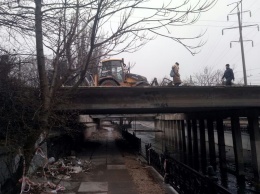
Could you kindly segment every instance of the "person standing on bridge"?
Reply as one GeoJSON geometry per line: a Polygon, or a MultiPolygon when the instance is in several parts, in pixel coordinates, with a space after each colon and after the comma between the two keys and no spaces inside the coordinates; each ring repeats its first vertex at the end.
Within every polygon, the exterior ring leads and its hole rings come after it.
{"type": "Polygon", "coordinates": [[[173,78],[173,82],[174,86],[178,86],[182,83],[180,78],[179,69],[179,63],[177,62],[173,65],[172,69],[174,73],[173,78]]]}
{"type": "Polygon", "coordinates": [[[233,71],[229,66],[229,64],[226,64],[226,69],[222,78],[222,81],[225,77],[226,81],[226,84],[224,85],[231,86],[232,84],[232,79],[234,81],[235,80],[233,71]]]}

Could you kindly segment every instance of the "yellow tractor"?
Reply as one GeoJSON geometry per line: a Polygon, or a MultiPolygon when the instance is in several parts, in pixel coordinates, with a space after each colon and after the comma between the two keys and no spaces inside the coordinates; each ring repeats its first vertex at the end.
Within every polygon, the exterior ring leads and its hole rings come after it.
{"type": "Polygon", "coordinates": [[[95,76],[95,85],[98,86],[125,86],[129,87],[134,86],[149,86],[149,84],[146,77],[139,75],[130,73],[130,68],[127,68],[125,62],[124,64],[124,59],[108,59],[101,61],[98,76],[95,76]]]}

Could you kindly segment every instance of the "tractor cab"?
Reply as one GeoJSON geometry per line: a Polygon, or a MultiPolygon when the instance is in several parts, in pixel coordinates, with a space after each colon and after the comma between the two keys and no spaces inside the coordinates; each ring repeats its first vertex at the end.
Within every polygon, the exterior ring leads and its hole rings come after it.
{"type": "Polygon", "coordinates": [[[105,60],[101,62],[100,74],[99,75],[100,80],[104,79],[105,78],[109,78],[113,79],[117,82],[119,83],[123,82],[125,77],[124,70],[125,64],[124,64],[122,59],[117,59],[119,60],[114,59],[112,60],[105,60]]]}
{"type": "Polygon", "coordinates": [[[125,64],[123,59],[109,59],[101,61],[101,65],[99,70],[98,83],[99,86],[145,86],[149,85],[146,78],[142,76],[134,74],[131,74],[125,64]]]}

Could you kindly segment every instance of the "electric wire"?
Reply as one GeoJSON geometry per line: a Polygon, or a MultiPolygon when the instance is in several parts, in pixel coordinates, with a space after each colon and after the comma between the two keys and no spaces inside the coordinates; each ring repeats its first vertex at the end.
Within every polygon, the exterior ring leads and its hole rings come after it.
{"type": "MultiPolygon", "coordinates": [[[[211,57],[212,59],[211,55],[212,57],[215,51],[218,47],[219,46],[221,41],[223,40],[223,36],[221,36],[220,41],[216,40],[217,41],[218,41],[216,46],[212,47],[211,52],[210,50],[209,55],[206,55],[209,57],[204,58],[203,63],[201,64],[206,64],[206,62],[210,61],[211,57]]],[[[235,24],[231,26],[232,28],[235,24]]],[[[225,51],[226,54],[226,49],[225,51]]],[[[223,52],[224,54],[224,51],[222,51],[223,52]]],[[[213,66],[215,66],[214,64],[213,66]]]]}
{"type": "MultiPolygon", "coordinates": [[[[239,54],[240,51],[241,53],[240,49],[239,51],[237,51],[235,55],[230,59],[231,63],[236,57],[236,60],[232,63],[235,63],[239,60],[241,59],[237,57],[239,54]]],[[[246,50],[245,54],[247,52],[247,48],[246,50]]],[[[254,37],[256,35],[255,33],[254,37]]]]}
{"type": "MultiPolygon", "coordinates": [[[[246,54],[247,53],[252,49],[254,48],[252,47],[248,48],[246,48],[245,53],[246,54]]],[[[233,62],[235,63],[240,59],[235,56],[237,55],[235,55],[232,59],[232,60],[236,57],[236,60],[233,62]]],[[[251,38],[254,38],[257,34],[256,32],[255,35],[251,38]]]]}
{"type": "MultiPolygon", "coordinates": [[[[233,55],[235,56],[229,61],[233,61],[234,58],[236,58],[236,62],[235,60],[236,63],[239,59],[238,57],[237,59],[237,55],[233,55]]],[[[247,33],[246,37],[254,31],[252,29],[251,31],[247,33]]],[[[224,56],[228,54],[228,52],[225,54],[224,55],[222,58],[221,56],[220,59],[224,59],[225,57],[224,56]]],[[[256,35],[255,33],[254,37],[256,35]]],[[[249,50],[251,50],[250,48],[249,50]]],[[[247,49],[247,51],[248,51],[248,50],[247,49]]],[[[238,54],[238,51],[237,52],[238,54]]]]}

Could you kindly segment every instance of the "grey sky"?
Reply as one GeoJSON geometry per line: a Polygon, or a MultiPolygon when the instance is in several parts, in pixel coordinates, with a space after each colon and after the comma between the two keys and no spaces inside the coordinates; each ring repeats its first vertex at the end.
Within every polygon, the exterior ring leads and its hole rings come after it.
{"type": "MultiPolygon", "coordinates": [[[[225,64],[229,63],[234,70],[235,74],[235,83],[242,82],[243,80],[243,74],[240,44],[238,43],[233,43],[230,49],[230,41],[239,41],[239,33],[238,29],[226,30],[222,36],[222,29],[237,26],[238,24],[238,20],[237,15],[230,16],[230,20],[227,22],[227,15],[234,9],[235,5],[226,6],[229,4],[235,2],[230,0],[219,0],[217,4],[210,11],[203,13],[198,22],[193,25],[185,27],[177,27],[176,31],[178,35],[194,36],[201,32],[208,30],[202,39],[207,41],[206,45],[203,46],[200,53],[194,56],[191,55],[184,47],[177,43],[168,39],[158,37],[154,40],[150,42],[139,51],[131,54],[127,53],[121,54],[117,57],[125,58],[126,62],[136,63],[131,72],[136,73],[146,76],[150,82],[156,76],[159,80],[166,76],[169,77],[169,73],[172,65],[177,61],[180,63],[180,70],[181,78],[184,79],[197,72],[202,71],[205,66],[210,66],[217,69],[225,70],[225,64]]],[[[244,42],[246,64],[248,80],[248,84],[256,85],[260,85],[260,34],[256,27],[243,28],[243,36],[244,40],[254,40],[254,47],[248,42],[244,42]]],[[[249,25],[256,24],[260,25],[260,0],[252,0],[248,1],[243,1],[243,11],[251,10],[252,14],[251,18],[248,13],[243,13],[243,25],[249,25]]]]}

